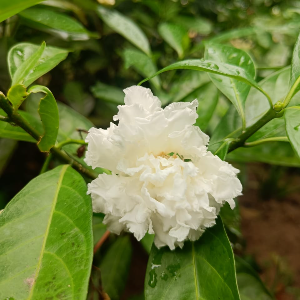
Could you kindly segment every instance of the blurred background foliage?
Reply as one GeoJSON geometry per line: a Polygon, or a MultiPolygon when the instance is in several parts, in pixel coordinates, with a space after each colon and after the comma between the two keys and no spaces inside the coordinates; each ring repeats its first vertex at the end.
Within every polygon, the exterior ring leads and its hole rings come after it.
{"type": "MultiPolygon", "coordinates": [[[[46,0],[0,23],[0,90],[6,93],[11,85],[6,57],[10,48],[20,42],[39,44],[46,40],[46,45],[70,50],[68,57],[50,72],[39,78],[37,83],[48,86],[60,104],[60,114],[65,127],[87,129],[93,124],[98,127],[107,128],[117,110],[117,106],[123,103],[123,89],[138,82],[172,63],[182,59],[204,57],[204,44],[211,40],[229,45],[247,52],[255,63],[257,71],[256,77],[258,81],[290,64],[292,49],[300,30],[300,2],[288,0],[238,0],[234,1],[218,0],[199,1],[195,0],[100,0],[96,1],[88,0],[46,0]]],[[[297,203],[299,212],[300,199],[292,195],[299,193],[299,170],[290,166],[300,166],[299,159],[294,157],[289,144],[281,143],[280,148],[274,143],[247,150],[239,150],[228,156],[241,170],[241,179],[245,188],[244,196],[241,201],[242,225],[241,230],[239,210],[231,211],[225,206],[221,213],[236,253],[245,256],[255,269],[263,272],[263,278],[277,299],[299,299],[300,266],[290,272],[291,259],[287,265],[280,255],[274,255],[257,265],[250,254],[255,254],[245,250],[247,236],[255,247],[255,240],[251,239],[251,228],[244,222],[259,222],[260,214],[271,209],[265,202],[271,198],[278,203],[278,210],[283,209],[280,202],[290,197],[297,203]],[[265,164],[250,164],[245,161],[268,163],[275,165],[271,167],[265,164]],[[249,230],[245,241],[242,234],[243,230],[249,230]],[[265,272],[263,266],[271,272],[265,272]],[[262,212],[258,211],[257,204],[262,212]]],[[[96,257],[91,283],[89,299],[98,299],[99,292],[98,267],[102,270],[103,286],[113,299],[143,299],[139,294],[142,288],[148,253],[137,242],[125,235],[118,240],[112,235],[96,257]],[[118,264],[117,268],[112,267],[113,263],[118,264]]],[[[197,125],[209,135],[213,134],[224,115],[236,114],[227,98],[219,92],[206,73],[187,70],[165,72],[146,83],[165,105],[173,101],[190,101],[197,98],[199,102],[197,125]]],[[[35,145],[2,138],[0,142],[0,209],[4,206],[22,187],[39,173],[45,157],[35,149],[35,145]]],[[[252,290],[244,285],[244,277],[239,276],[239,284],[243,300],[250,299],[271,299],[260,282],[256,281],[252,290]]],[[[38,95],[31,95],[20,108],[30,113],[36,112],[36,104],[39,99],[38,95]]],[[[103,216],[94,216],[94,227],[95,243],[103,234],[106,228],[101,222],[103,216]]],[[[250,267],[237,260],[237,273],[252,275],[244,270],[250,267]]],[[[275,89],[285,88],[285,81],[276,76],[275,89]]],[[[151,236],[142,240],[142,245],[149,250],[151,236]]],[[[76,146],[69,151],[76,152],[76,146]]]]}

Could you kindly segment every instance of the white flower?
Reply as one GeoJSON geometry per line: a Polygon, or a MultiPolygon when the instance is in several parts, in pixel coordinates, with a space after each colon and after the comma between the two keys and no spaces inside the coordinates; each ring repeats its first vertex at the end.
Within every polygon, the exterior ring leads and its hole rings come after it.
{"type": "Polygon", "coordinates": [[[173,103],[162,110],[160,100],[152,94],[151,90],[137,86],[133,86],[124,90],[125,94],[125,105],[119,106],[119,113],[114,117],[114,121],[119,121],[117,126],[113,122],[107,130],[91,128],[86,139],[88,143],[88,150],[86,154],[86,163],[94,168],[99,167],[111,170],[112,175],[102,174],[88,185],[88,192],[92,197],[93,211],[105,213],[104,222],[110,231],[118,234],[123,230],[132,232],[138,240],[142,239],[147,231],[151,234],[155,233],[155,246],[160,247],[167,245],[172,249],[178,246],[182,247],[185,240],[197,240],[207,227],[214,225],[221,206],[227,201],[233,209],[234,205],[233,198],[241,194],[242,186],[236,175],[239,171],[207,150],[209,137],[194,125],[197,117],[196,109],[198,102],[173,103]]]}

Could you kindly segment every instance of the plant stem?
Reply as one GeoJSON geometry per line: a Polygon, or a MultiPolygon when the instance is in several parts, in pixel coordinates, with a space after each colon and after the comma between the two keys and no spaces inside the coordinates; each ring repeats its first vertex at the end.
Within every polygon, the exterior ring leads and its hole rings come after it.
{"type": "MultiPolygon", "coordinates": [[[[41,137],[38,131],[33,127],[16,111],[14,111],[12,107],[5,97],[3,93],[0,92],[0,106],[6,113],[12,122],[13,122],[24,130],[29,134],[35,139],[39,141],[41,137]]],[[[96,179],[98,175],[94,172],[86,168],[82,165],[70,157],[63,151],[56,147],[52,147],[50,151],[53,154],[59,159],[64,162],[69,164],[75,169],[81,173],[92,179],[96,179]]]]}
{"type": "Polygon", "coordinates": [[[53,155],[51,154],[53,153],[49,153],[46,158],[43,165],[41,170],[40,173],[41,174],[45,173],[48,169],[50,161],[51,161],[53,155]]]}
{"type": "Polygon", "coordinates": [[[100,239],[95,246],[93,252],[95,254],[106,240],[109,236],[110,234],[111,233],[107,230],[100,239]]]}
{"type": "Polygon", "coordinates": [[[228,153],[236,149],[236,148],[244,146],[246,140],[262,127],[274,118],[281,117],[283,113],[283,111],[279,112],[276,112],[272,107],[264,116],[251,126],[237,138],[230,144],[228,151],[228,153]]]}
{"type": "Polygon", "coordinates": [[[65,145],[70,144],[75,144],[88,145],[88,143],[87,143],[83,140],[73,139],[69,139],[65,141],[61,141],[63,142],[57,144],[56,147],[60,149],[65,145]]]}
{"type": "Polygon", "coordinates": [[[0,121],[6,122],[10,122],[10,119],[8,117],[2,116],[0,114],[0,121]]]}
{"type": "Polygon", "coordinates": [[[270,137],[272,138],[268,138],[259,140],[252,142],[245,143],[244,147],[250,147],[255,146],[268,142],[277,142],[275,141],[289,142],[288,138],[286,137],[270,137]]]}

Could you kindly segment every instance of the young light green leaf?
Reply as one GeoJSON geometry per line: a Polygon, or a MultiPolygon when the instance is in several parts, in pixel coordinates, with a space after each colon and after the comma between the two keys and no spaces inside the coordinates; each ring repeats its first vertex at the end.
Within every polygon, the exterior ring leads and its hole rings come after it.
{"type": "Polygon", "coordinates": [[[27,43],[20,43],[11,48],[8,54],[8,63],[10,75],[14,82],[19,81],[15,79],[18,73],[20,73],[19,69],[23,69],[27,66],[30,60],[35,60],[34,66],[30,68],[26,68],[26,75],[24,71],[24,78],[20,77],[20,79],[26,87],[28,86],[37,79],[51,70],[63,60],[67,57],[69,50],[61,49],[53,47],[46,47],[38,60],[36,60],[36,53],[40,50],[39,46],[33,44],[27,43]]]}
{"type": "Polygon", "coordinates": [[[42,86],[34,86],[29,89],[28,93],[37,93],[41,92],[45,94],[45,97],[40,100],[39,107],[38,111],[44,128],[44,133],[41,138],[38,142],[38,146],[41,152],[48,152],[55,144],[57,138],[59,126],[59,117],[57,104],[55,99],[53,95],[50,90],[46,87],[42,86]]]}
{"type": "Polygon", "coordinates": [[[99,5],[96,10],[98,14],[107,25],[120,34],[144,52],[149,55],[151,52],[149,43],[147,38],[140,28],[135,24],[132,20],[113,9],[108,9],[104,7],[99,5]]]}
{"type": "Polygon", "coordinates": [[[24,23],[31,27],[35,28],[42,31],[48,32],[61,38],[67,40],[87,40],[90,38],[98,38],[100,34],[89,32],[87,29],[74,19],[65,14],[60,13],[44,8],[38,7],[34,7],[25,10],[18,14],[22,17],[24,23]]]}
{"type": "Polygon", "coordinates": [[[14,108],[14,109],[18,109],[19,107],[26,98],[28,95],[25,85],[18,84],[13,86],[8,90],[7,97],[12,104],[14,108]]]}
{"type": "Polygon", "coordinates": [[[189,59],[191,60],[186,60],[175,63],[168,66],[162,69],[151,76],[145,79],[138,84],[140,85],[161,73],[172,70],[181,69],[187,69],[201,71],[205,71],[205,72],[217,74],[235,79],[248,84],[258,90],[262,93],[271,101],[266,93],[260,87],[249,73],[244,69],[238,66],[232,65],[226,63],[210,61],[211,60],[195,59],[189,59]]]}
{"type": "MultiPolygon", "coordinates": [[[[243,68],[254,81],[255,75],[255,69],[254,64],[250,56],[245,52],[239,49],[238,49],[224,45],[210,43],[206,46],[204,58],[211,61],[225,63],[243,68]]],[[[213,82],[224,95],[231,101],[238,111],[243,123],[244,128],[246,127],[245,114],[244,112],[245,102],[251,87],[247,84],[238,80],[232,78],[210,73],[209,75],[213,82]]]]}
{"type": "Polygon", "coordinates": [[[107,85],[103,83],[99,82],[98,82],[93,86],[91,87],[91,91],[95,97],[99,99],[104,101],[109,102],[120,105],[124,104],[124,94],[122,90],[114,86],[107,85]]]}
{"type": "MultiPolygon", "coordinates": [[[[35,142],[37,141],[33,138],[25,131],[19,127],[18,126],[14,126],[6,122],[0,122],[0,138],[5,138],[29,142],[35,142]]],[[[32,116],[28,113],[27,112],[19,111],[19,112],[24,119],[28,122],[41,133],[42,131],[41,124],[32,116]]],[[[0,109],[0,115],[5,116],[7,116],[6,115],[3,110],[0,109]]]]}
{"type": "MultiPolygon", "coordinates": [[[[46,46],[45,42],[43,42],[41,46],[27,59],[23,61],[21,65],[16,69],[14,74],[12,77],[12,86],[13,86],[20,83],[25,85],[23,86],[28,86],[25,81],[27,76],[31,74],[41,58],[46,46]]],[[[11,55],[11,49],[8,55],[9,59],[11,55]]]]}
{"type": "Polygon", "coordinates": [[[0,13],[0,22],[1,22],[10,17],[29,7],[37,4],[43,0],[1,0],[0,13]]]}
{"type": "Polygon", "coordinates": [[[183,249],[178,248],[172,251],[168,247],[164,247],[159,250],[153,245],[149,259],[146,273],[145,286],[145,292],[146,300],[159,299],[164,300],[195,299],[208,300],[215,299],[238,300],[240,299],[237,287],[235,272],[234,259],[231,247],[220,218],[218,218],[216,225],[211,228],[206,229],[202,237],[197,242],[185,242],[183,249]]]}
{"type": "Polygon", "coordinates": [[[235,256],[237,278],[239,290],[241,296],[241,300],[253,300],[251,299],[260,300],[272,300],[274,299],[264,285],[259,276],[252,268],[252,267],[241,258],[237,256],[235,256]]]}
{"type": "Polygon", "coordinates": [[[86,194],[86,184],[80,175],[69,166],[64,165],[47,172],[34,179],[19,193],[11,200],[0,216],[0,237],[1,249],[0,264],[5,267],[1,269],[0,280],[0,299],[27,299],[36,300],[61,297],[72,299],[85,300],[86,296],[93,256],[92,231],[92,224],[91,219],[92,213],[91,200],[86,194]]]}
{"type": "Polygon", "coordinates": [[[190,41],[187,30],[183,27],[181,25],[170,23],[161,23],[158,28],[158,32],[162,37],[178,54],[179,58],[183,58],[185,52],[188,48],[190,43],[190,41]]]}
{"type": "MultiPolygon", "coordinates": [[[[157,71],[156,65],[153,62],[151,58],[140,51],[135,49],[126,48],[123,52],[123,56],[125,65],[125,68],[133,67],[138,73],[144,77],[146,77],[150,76],[157,71]]],[[[149,81],[153,84],[156,89],[160,89],[160,81],[158,76],[154,78],[149,81]]]]}
{"type": "Polygon", "coordinates": [[[285,122],[287,135],[290,141],[293,148],[300,158],[300,106],[297,107],[291,107],[287,109],[286,108],[284,112],[284,116],[285,122]]]}
{"type": "Polygon", "coordinates": [[[102,261],[100,265],[101,276],[102,280],[102,285],[104,290],[109,296],[111,300],[119,300],[121,293],[125,287],[129,271],[130,264],[132,253],[132,248],[129,237],[125,236],[126,237],[119,237],[112,245],[108,250],[102,261]]]}

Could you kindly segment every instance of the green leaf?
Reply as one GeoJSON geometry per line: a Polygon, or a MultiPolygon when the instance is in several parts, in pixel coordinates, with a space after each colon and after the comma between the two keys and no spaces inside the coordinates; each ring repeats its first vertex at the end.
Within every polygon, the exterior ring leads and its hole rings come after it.
{"type": "Polygon", "coordinates": [[[25,85],[18,84],[11,87],[8,92],[7,97],[12,104],[14,108],[14,109],[18,109],[19,107],[26,98],[28,95],[25,85]]]}
{"type": "Polygon", "coordinates": [[[201,35],[207,35],[211,33],[212,29],[212,24],[206,19],[194,16],[193,17],[187,16],[179,15],[174,18],[174,22],[175,22],[179,24],[189,31],[193,31],[201,35]]]}
{"type": "Polygon", "coordinates": [[[98,82],[93,86],[91,87],[91,91],[95,97],[99,99],[104,101],[109,102],[120,105],[124,105],[124,94],[122,90],[114,86],[107,85],[103,83],[99,82],[98,82]]]}
{"type": "MultiPolygon", "coordinates": [[[[43,42],[41,46],[27,59],[23,61],[21,65],[16,69],[14,75],[10,77],[12,77],[12,86],[13,86],[19,83],[24,83],[25,86],[29,86],[25,82],[27,76],[30,75],[38,63],[38,62],[42,56],[43,53],[46,46],[45,42],[43,42]]],[[[10,51],[8,55],[10,62],[11,51],[10,51]]]]}
{"type": "Polygon", "coordinates": [[[172,251],[167,247],[164,247],[159,250],[153,245],[149,259],[146,273],[145,286],[145,292],[146,300],[159,299],[173,300],[194,299],[208,300],[217,299],[236,300],[240,299],[237,287],[233,254],[230,244],[225,232],[221,219],[219,217],[215,226],[207,229],[199,240],[195,242],[185,242],[183,249],[177,248],[172,251]]]}
{"type": "Polygon", "coordinates": [[[270,300],[274,299],[266,288],[256,272],[252,268],[252,267],[241,258],[237,256],[235,256],[237,278],[239,290],[241,296],[241,300],[270,300]]]}
{"type": "MultiPolygon", "coordinates": [[[[6,138],[16,140],[31,142],[36,142],[36,140],[29,135],[29,134],[19,127],[18,126],[14,126],[6,122],[0,122],[0,138],[6,138]]],[[[42,131],[41,125],[39,121],[35,118],[29,114],[25,112],[19,111],[19,112],[24,119],[28,122],[41,133],[42,131]]],[[[3,110],[0,109],[0,115],[6,116],[6,115],[3,110]]]]}
{"type": "Polygon", "coordinates": [[[179,57],[179,58],[183,58],[185,52],[188,48],[190,43],[190,39],[189,38],[188,33],[185,28],[180,25],[171,23],[161,23],[158,28],[158,32],[162,37],[177,53],[179,57]]]}
{"type": "Polygon", "coordinates": [[[225,139],[214,153],[214,155],[217,155],[220,159],[224,161],[227,155],[229,148],[230,145],[234,139],[228,138],[226,139],[225,139]]]}
{"type": "Polygon", "coordinates": [[[181,69],[187,69],[201,71],[205,71],[205,72],[217,74],[235,79],[248,84],[252,86],[256,89],[260,91],[261,93],[266,94],[259,86],[250,74],[243,68],[225,63],[220,62],[216,62],[208,60],[198,59],[189,59],[191,60],[186,60],[175,63],[168,66],[162,69],[151,76],[145,79],[139,83],[139,85],[161,73],[172,70],[181,69]]]}
{"type": "Polygon", "coordinates": [[[259,145],[254,147],[244,148],[239,148],[228,154],[227,159],[228,161],[245,162],[261,162],[275,165],[293,167],[300,167],[300,160],[296,153],[293,150],[289,143],[281,142],[273,142],[271,143],[267,143],[259,145]]]}
{"type": "Polygon", "coordinates": [[[231,209],[230,205],[226,202],[221,208],[220,212],[220,216],[226,229],[227,230],[231,233],[238,237],[242,237],[242,235],[240,225],[240,217],[239,206],[237,201],[235,201],[235,209],[231,209]]]}
{"type": "Polygon", "coordinates": [[[28,93],[37,93],[41,92],[46,94],[45,97],[40,100],[39,107],[38,111],[44,128],[44,133],[38,143],[38,146],[41,152],[48,152],[55,144],[57,138],[59,126],[59,117],[57,105],[56,101],[53,95],[49,89],[43,86],[34,86],[29,89],[28,93]]]}
{"type": "Polygon", "coordinates": [[[113,300],[119,300],[122,292],[126,284],[127,278],[129,272],[130,264],[132,253],[132,247],[130,241],[129,236],[124,236],[117,239],[108,250],[106,254],[103,258],[100,268],[102,281],[102,285],[104,290],[109,296],[113,300]]]}
{"type": "Polygon", "coordinates": [[[298,155],[300,158],[300,106],[298,107],[291,107],[287,109],[286,108],[284,112],[284,116],[286,127],[286,129],[287,135],[289,139],[294,150],[298,155]]]}
{"type": "Polygon", "coordinates": [[[144,237],[140,240],[140,242],[148,254],[150,253],[153,243],[154,239],[154,235],[152,234],[146,233],[144,237]]]}
{"type": "MultiPolygon", "coordinates": [[[[146,77],[150,76],[157,71],[156,65],[153,62],[151,58],[140,51],[135,49],[126,48],[123,52],[123,56],[125,64],[126,69],[132,66],[138,73],[144,77],[146,77]]],[[[160,82],[159,77],[156,77],[150,80],[150,81],[154,86],[156,89],[160,89],[160,82]]]]}
{"type": "Polygon", "coordinates": [[[105,7],[98,5],[96,11],[96,12],[108,26],[128,40],[144,52],[150,56],[151,51],[149,43],[147,38],[143,32],[132,20],[118,12],[116,10],[104,8],[105,7]]]}
{"type": "Polygon", "coordinates": [[[53,11],[49,9],[38,7],[34,7],[25,10],[19,13],[26,25],[37,29],[43,31],[50,33],[59,37],[65,40],[87,40],[90,38],[97,38],[99,37],[98,33],[93,33],[88,31],[87,29],[74,19],[65,14],[60,13],[53,11]]]}
{"type": "Polygon", "coordinates": [[[85,300],[93,256],[92,247],[92,226],[91,219],[92,213],[91,200],[86,194],[86,185],[81,176],[68,165],[63,165],[43,174],[34,179],[19,193],[13,198],[0,215],[0,236],[1,250],[0,263],[2,267],[0,274],[0,299],[36,299],[57,298],[85,300]]]}
{"type": "MultiPolygon", "coordinates": [[[[17,146],[17,142],[11,139],[4,139],[0,138],[0,150],[1,148],[0,155],[0,178],[5,168],[9,162],[11,157],[13,154],[17,146]]],[[[1,128],[0,130],[1,132],[1,128]]]]}
{"type": "Polygon", "coordinates": [[[63,60],[67,57],[69,50],[61,49],[53,47],[46,47],[38,60],[36,60],[37,56],[37,52],[41,49],[39,46],[33,44],[27,43],[20,43],[11,48],[8,54],[8,61],[9,71],[13,82],[22,81],[25,86],[28,86],[37,79],[51,70],[63,60]],[[16,76],[20,73],[19,69],[26,71],[22,73],[25,75],[16,79],[16,76]],[[31,68],[28,68],[28,63],[30,60],[35,62],[31,68]]]}
{"type": "Polygon", "coordinates": [[[31,6],[35,5],[43,0],[1,0],[0,15],[0,22],[1,22],[10,17],[31,6]]]}
{"type": "MultiPolygon", "coordinates": [[[[255,69],[253,61],[247,53],[239,49],[219,44],[210,43],[206,46],[204,58],[211,61],[225,63],[243,68],[251,77],[254,81],[255,75],[255,69]]],[[[247,84],[238,80],[232,78],[210,73],[209,75],[213,82],[218,88],[233,104],[241,116],[244,127],[244,129],[246,125],[245,120],[245,116],[244,112],[245,102],[251,87],[247,84]]]]}
{"type": "Polygon", "coordinates": [[[99,241],[106,231],[107,229],[106,225],[102,223],[104,217],[101,215],[100,217],[99,214],[94,214],[93,217],[93,237],[94,245],[96,245],[98,241],[99,241]]]}

